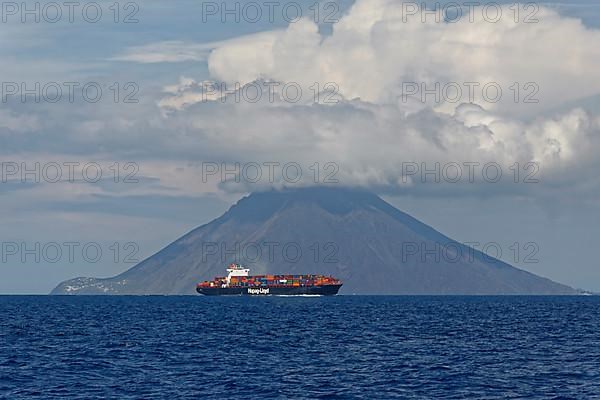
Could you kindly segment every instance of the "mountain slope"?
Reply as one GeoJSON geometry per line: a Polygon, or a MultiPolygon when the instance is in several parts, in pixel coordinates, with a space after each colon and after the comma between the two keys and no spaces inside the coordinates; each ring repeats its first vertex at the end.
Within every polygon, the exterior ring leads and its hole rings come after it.
{"type": "Polygon", "coordinates": [[[279,273],[318,273],[336,276],[345,282],[341,293],[412,294],[575,294],[574,289],[510,266],[456,242],[387,203],[373,193],[349,189],[329,188],[307,188],[256,193],[242,199],[221,217],[192,231],[124,273],[110,279],[78,278],[59,284],[51,294],[193,294],[197,282],[224,275],[225,265],[236,260],[249,266],[252,274],[279,273]]]}

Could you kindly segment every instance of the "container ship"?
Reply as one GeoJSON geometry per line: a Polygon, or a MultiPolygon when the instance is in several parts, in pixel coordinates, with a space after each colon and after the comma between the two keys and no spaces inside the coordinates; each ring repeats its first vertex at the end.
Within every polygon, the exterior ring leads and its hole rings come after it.
{"type": "Polygon", "coordinates": [[[308,274],[304,275],[261,275],[249,276],[249,269],[237,264],[230,264],[227,269],[228,276],[224,277],[217,277],[210,281],[206,281],[198,284],[196,289],[198,293],[205,295],[336,295],[343,284],[341,281],[330,276],[308,274]]]}

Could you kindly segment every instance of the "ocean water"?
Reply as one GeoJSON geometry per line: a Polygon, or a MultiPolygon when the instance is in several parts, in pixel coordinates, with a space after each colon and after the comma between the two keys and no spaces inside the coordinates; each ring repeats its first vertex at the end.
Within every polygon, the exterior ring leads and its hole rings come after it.
{"type": "Polygon", "coordinates": [[[153,398],[218,399],[308,398],[417,399],[568,399],[600,398],[600,297],[458,297],[348,296],[308,298],[186,297],[7,297],[0,297],[0,398],[141,399],[153,398]]]}

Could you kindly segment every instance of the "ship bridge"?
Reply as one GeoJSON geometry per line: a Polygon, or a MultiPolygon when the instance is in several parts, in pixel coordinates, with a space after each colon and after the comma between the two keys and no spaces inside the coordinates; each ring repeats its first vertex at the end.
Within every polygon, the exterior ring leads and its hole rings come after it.
{"type": "Polygon", "coordinates": [[[227,270],[228,274],[226,278],[226,281],[227,287],[230,283],[231,277],[238,276],[245,277],[249,276],[249,270],[248,268],[244,268],[242,265],[238,264],[232,264],[228,266],[227,270]]]}

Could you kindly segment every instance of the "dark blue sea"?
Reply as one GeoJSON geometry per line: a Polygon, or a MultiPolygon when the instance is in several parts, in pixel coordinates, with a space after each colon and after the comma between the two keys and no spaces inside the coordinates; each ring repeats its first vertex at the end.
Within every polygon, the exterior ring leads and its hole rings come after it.
{"type": "Polygon", "coordinates": [[[271,399],[338,399],[507,399],[573,399],[600,398],[600,297],[409,297],[347,296],[310,298],[112,297],[82,297],[10,296],[0,298],[0,398],[139,399],[271,399]]]}

